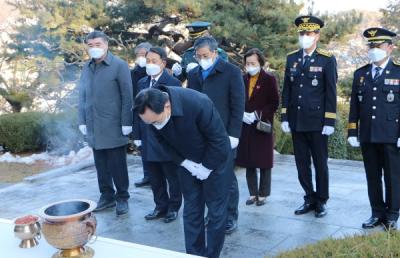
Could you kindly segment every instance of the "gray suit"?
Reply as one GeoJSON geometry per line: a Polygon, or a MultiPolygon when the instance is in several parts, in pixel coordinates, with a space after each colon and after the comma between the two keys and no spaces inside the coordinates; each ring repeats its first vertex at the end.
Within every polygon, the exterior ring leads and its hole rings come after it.
{"type": "Polygon", "coordinates": [[[109,200],[125,200],[129,198],[128,188],[129,186],[129,181],[126,160],[126,146],[128,142],[128,136],[122,135],[122,126],[132,126],[132,82],[129,68],[126,62],[108,52],[107,56],[101,63],[97,64],[92,60],[88,61],[84,66],[81,75],[79,87],[79,124],[84,124],[87,128],[87,140],[89,144],[93,149],[101,198],[109,200]],[[113,181],[117,190],[116,197],[113,183],[113,181]]]}
{"type": "Polygon", "coordinates": [[[121,126],[132,126],[132,82],[129,68],[126,62],[115,56],[109,52],[105,60],[99,64],[95,64],[92,60],[85,64],[82,71],[79,86],[79,124],[85,124],[87,127],[87,140],[90,146],[97,150],[114,148],[126,145],[128,142],[128,137],[122,135],[121,126]]]}

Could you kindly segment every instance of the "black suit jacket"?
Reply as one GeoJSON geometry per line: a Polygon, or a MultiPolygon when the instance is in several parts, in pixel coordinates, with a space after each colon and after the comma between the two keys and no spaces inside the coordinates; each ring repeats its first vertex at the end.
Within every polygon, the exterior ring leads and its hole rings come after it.
{"type": "Polygon", "coordinates": [[[153,125],[152,130],[158,135],[159,141],[170,154],[174,162],[179,165],[186,159],[203,164],[207,169],[215,170],[223,167],[230,156],[230,146],[229,139],[219,114],[211,100],[205,95],[190,89],[174,87],[162,87],[161,89],[169,94],[172,110],[171,117],[169,121],[161,130],[157,130],[153,125]]]}
{"type": "MultiPolygon", "coordinates": [[[[142,140],[141,153],[142,156],[145,161],[162,162],[171,160],[169,153],[160,145],[151,128],[153,126],[145,124],[139,117],[137,113],[134,114],[133,135],[133,139],[138,140],[142,140]]],[[[167,71],[164,71],[157,82],[153,87],[157,87],[160,85],[177,86],[181,86],[181,82],[173,76],[169,75],[167,71]]],[[[138,89],[139,91],[149,87],[150,86],[151,76],[147,76],[138,81],[138,89]]]]}

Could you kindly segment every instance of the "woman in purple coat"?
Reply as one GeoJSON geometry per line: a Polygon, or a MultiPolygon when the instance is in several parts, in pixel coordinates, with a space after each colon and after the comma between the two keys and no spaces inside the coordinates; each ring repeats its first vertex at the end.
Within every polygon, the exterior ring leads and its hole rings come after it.
{"type": "Polygon", "coordinates": [[[247,73],[243,76],[246,88],[246,97],[245,110],[243,118],[243,126],[238,148],[238,153],[236,161],[237,166],[246,167],[246,177],[250,196],[246,202],[247,206],[255,203],[259,206],[265,204],[266,197],[270,195],[271,189],[271,170],[273,166],[273,137],[272,133],[267,133],[257,130],[256,125],[259,117],[262,121],[273,123],[274,114],[279,106],[279,99],[277,83],[275,77],[261,68],[265,65],[265,58],[259,49],[251,49],[245,54],[244,59],[247,73]],[[257,168],[260,170],[260,181],[258,186],[257,168]]]}

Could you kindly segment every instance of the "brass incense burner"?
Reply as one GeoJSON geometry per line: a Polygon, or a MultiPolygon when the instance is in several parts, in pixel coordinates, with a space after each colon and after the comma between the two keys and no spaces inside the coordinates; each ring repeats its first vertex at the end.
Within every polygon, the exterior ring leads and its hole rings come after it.
{"type": "Polygon", "coordinates": [[[84,247],[88,242],[95,237],[97,221],[93,213],[92,213],[97,204],[93,201],[82,199],[77,199],[73,200],[67,200],[51,204],[44,207],[40,210],[39,215],[43,219],[42,226],[42,233],[47,242],[54,247],[60,250],[55,255],[54,253],[53,258],[88,258],[94,256],[94,250],[89,247],[84,247]]]}

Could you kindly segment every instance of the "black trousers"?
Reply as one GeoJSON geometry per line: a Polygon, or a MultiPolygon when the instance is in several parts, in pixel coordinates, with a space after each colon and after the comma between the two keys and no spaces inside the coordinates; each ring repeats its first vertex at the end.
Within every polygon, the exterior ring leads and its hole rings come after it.
{"type": "Polygon", "coordinates": [[[148,162],[143,159],[143,156],[141,156],[142,161],[143,173],[143,179],[149,179],[150,177],[148,170],[148,162]]]}
{"type": "Polygon", "coordinates": [[[239,211],[238,212],[239,196],[239,190],[238,183],[236,175],[234,171],[234,161],[232,160],[231,170],[232,176],[232,182],[230,188],[229,194],[228,211],[228,216],[227,221],[231,221],[230,222],[239,220],[238,219],[239,211]]]}
{"type": "Polygon", "coordinates": [[[390,220],[397,220],[399,216],[400,200],[400,151],[395,144],[365,143],[361,143],[361,147],[366,174],[369,200],[372,210],[372,216],[390,220]],[[385,197],[383,193],[382,174],[384,178],[385,190],[385,197]]]}
{"type": "Polygon", "coordinates": [[[271,169],[261,168],[259,169],[260,173],[260,177],[259,186],[258,185],[258,180],[257,169],[255,168],[246,168],[246,175],[247,183],[250,195],[250,196],[265,197],[269,196],[271,192],[271,169]]]}
{"type": "Polygon", "coordinates": [[[314,202],[325,203],[329,198],[329,174],[327,162],[328,158],[328,137],[321,134],[321,130],[317,132],[292,132],[293,145],[296,164],[298,172],[298,178],[301,185],[305,192],[304,200],[308,203],[316,203],[314,202]],[[312,179],[311,156],[314,165],[316,177],[316,190],[314,190],[312,179]]]}
{"type": "Polygon", "coordinates": [[[167,212],[168,211],[178,211],[182,203],[182,194],[180,188],[178,177],[178,173],[183,171],[177,171],[182,169],[176,165],[172,162],[152,162],[146,161],[147,165],[151,187],[153,194],[154,201],[156,205],[156,209],[167,212]]]}
{"type": "Polygon", "coordinates": [[[127,153],[126,150],[127,146],[117,147],[117,148],[97,150],[93,149],[95,165],[97,171],[98,183],[101,195],[101,197],[110,200],[127,200],[130,196],[128,191],[129,185],[129,181],[126,157],[127,153]],[[116,195],[114,188],[113,183],[116,189],[116,195]]]}
{"type": "Polygon", "coordinates": [[[221,251],[224,243],[227,214],[228,200],[229,190],[231,186],[232,178],[233,162],[230,160],[219,169],[212,171],[210,175],[207,179],[202,181],[191,175],[191,173],[185,169],[179,173],[179,178],[184,199],[184,210],[183,215],[186,253],[213,258],[219,257],[221,251]],[[205,234],[204,217],[205,206],[207,204],[209,221],[207,228],[207,241],[205,234]]]}

